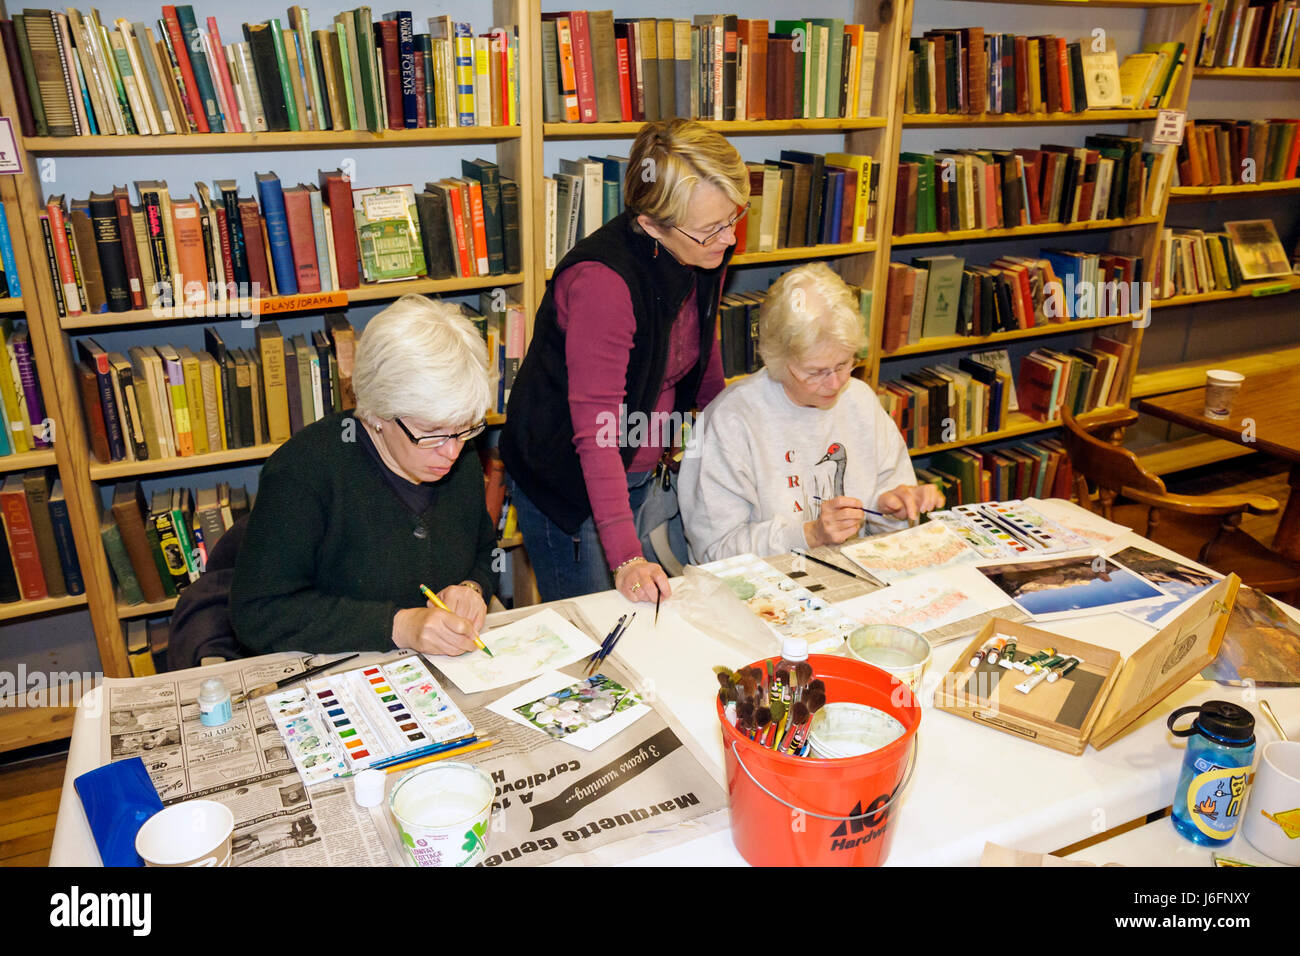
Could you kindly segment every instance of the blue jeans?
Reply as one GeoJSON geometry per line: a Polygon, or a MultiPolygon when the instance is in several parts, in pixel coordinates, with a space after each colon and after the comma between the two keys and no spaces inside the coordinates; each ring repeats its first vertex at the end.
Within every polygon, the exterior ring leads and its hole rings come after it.
{"type": "MultiPolygon", "coordinates": [[[[540,596],[544,603],[612,589],[614,581],[592,517],[588,517],[574,534],[567,534],[536,507],[515,482],[508,478],[511,500],[516,508],[519,529],[535,573],[540,596]]],[[[648,492],[653,472],[628,473],[629,501],[634,515],[648,492]]]]}

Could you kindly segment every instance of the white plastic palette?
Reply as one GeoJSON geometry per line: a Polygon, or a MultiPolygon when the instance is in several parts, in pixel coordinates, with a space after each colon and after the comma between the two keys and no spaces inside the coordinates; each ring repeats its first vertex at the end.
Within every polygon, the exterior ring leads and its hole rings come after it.
{"type": "Polygon", "coordinates": [[[1014,501],[960,505],[951,509],[949,513],[958,517],[983,537],[997,544],[999,550],[994,553],[991,546],[982,547],[968,536],[967,540],[985,557],[1024,557],[1036,554],[1051,554],[1090,548],[1090,543],[1079,535],[1055,523],[1019,500],[1014,501]]]}

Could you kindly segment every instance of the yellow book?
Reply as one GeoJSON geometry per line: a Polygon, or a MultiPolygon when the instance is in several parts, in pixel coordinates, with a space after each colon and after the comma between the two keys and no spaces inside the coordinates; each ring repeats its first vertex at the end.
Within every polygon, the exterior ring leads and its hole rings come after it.
{"type": "Polygon", "coordinates": [[[14,370],[14,363],[9,346],[9,340],[12,333],[12,319],[4,319],[0,324],[0,402],[4,406],[0,411],[0,418],[7,431],[15,453],[31,451],[33,447],[24,409],[25,402],[21,400],[20,384],[14,370]]]}
{"type": "Polygon", "coordinates": [[[1135,53],[1125,58],[1120,69],[1121,103],[1123,108],[1143,108],[1145,92],[1149,87],[1148,76],[1160,58],[1155,53],[1135,53]]]}
{"type": "Polygon", "coordinates": [[[1029,103],[1030,111],[1035,113],[1044,112],[1040,74],[1041,40],[1031,38],[1027,42],[1027,56],[1028,66],[1027,70],[1029,90],[1029,103]]]}
{"type": "Polygon", "coordinates": [[[182,366],[185,386],[186,403],[189,413],[189,422],[196,454],[204,454],[211,450],[208,439],[207,414],[203,398],[201,372],[198,359],[191,349],[184,347],[176,349],[182,366]]]}
{"type": "Polygon", "coordinates": [[[178,456],[192,456],[195,452],[195,445],[192,432],[182,362],[176,350],[168,345],[160,345],[155,348],[161,360],[171,406],[173,429],[178,456]]]}
{"type": "Polygon", "coordinates": [[[287,385],[283,338],[276,322],[265,322],[256,329],[256,336],[263,380],[263,394],[266,410],[267,434],[266,441],[277,444],[290,438],[290,423],[288,407],[287,385]]]}
{"type": "Polygon", "coordinates": [[[831,153],[826,156],[827,164],[855,169],[857,176],[857,191],[854,204],[852,242],[864,242],[868,241],[867,226],[871,187],[872,158],[868,156],[842,153],[831,153]]]}

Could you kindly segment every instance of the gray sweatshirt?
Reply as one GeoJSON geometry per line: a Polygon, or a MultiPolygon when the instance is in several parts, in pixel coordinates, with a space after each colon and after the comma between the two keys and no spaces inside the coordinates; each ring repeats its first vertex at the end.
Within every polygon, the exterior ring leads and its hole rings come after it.
{"type": "MultiPolygon", "coordinates": [[[[679,498],[686,533],[695,561],[705,562],[747,552],[763,556],[806,547],[802,524],[819,516],[820,500],[848,494],[874,510],[880,493],[917,482],[903,438],[867,384],[852,378],[832,409],[797,406],[765,369],[727,388],[701,415],[679,473],[679,498]]],[[[901,522],[867,516],[875,527],[863,527],[867,533],[903,527],[901,522]]]]}

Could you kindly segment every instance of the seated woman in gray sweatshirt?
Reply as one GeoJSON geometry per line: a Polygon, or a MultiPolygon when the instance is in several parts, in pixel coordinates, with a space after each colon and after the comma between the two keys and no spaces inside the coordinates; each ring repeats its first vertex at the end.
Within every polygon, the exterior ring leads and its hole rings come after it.
{"type": "Polygon", "coordinates": [[[930,484],[918,486],[903,438],[867,383],[852,377],[856,354],[867,344],[852,291],[828,266],[819,262],[793,269],[773,284],[761,308],[759,350],[766,367],[725,390],[702,414],[680,470],[679,495],[686,534],[695,560],[705,562],[747,552],[761,556],[844,542],[864,532],[869,517],[879,530],[894,530],[899,522],[867,515],[864,507],[898,519],[912,519],[943,504],[941,492],[930,484]]]}

